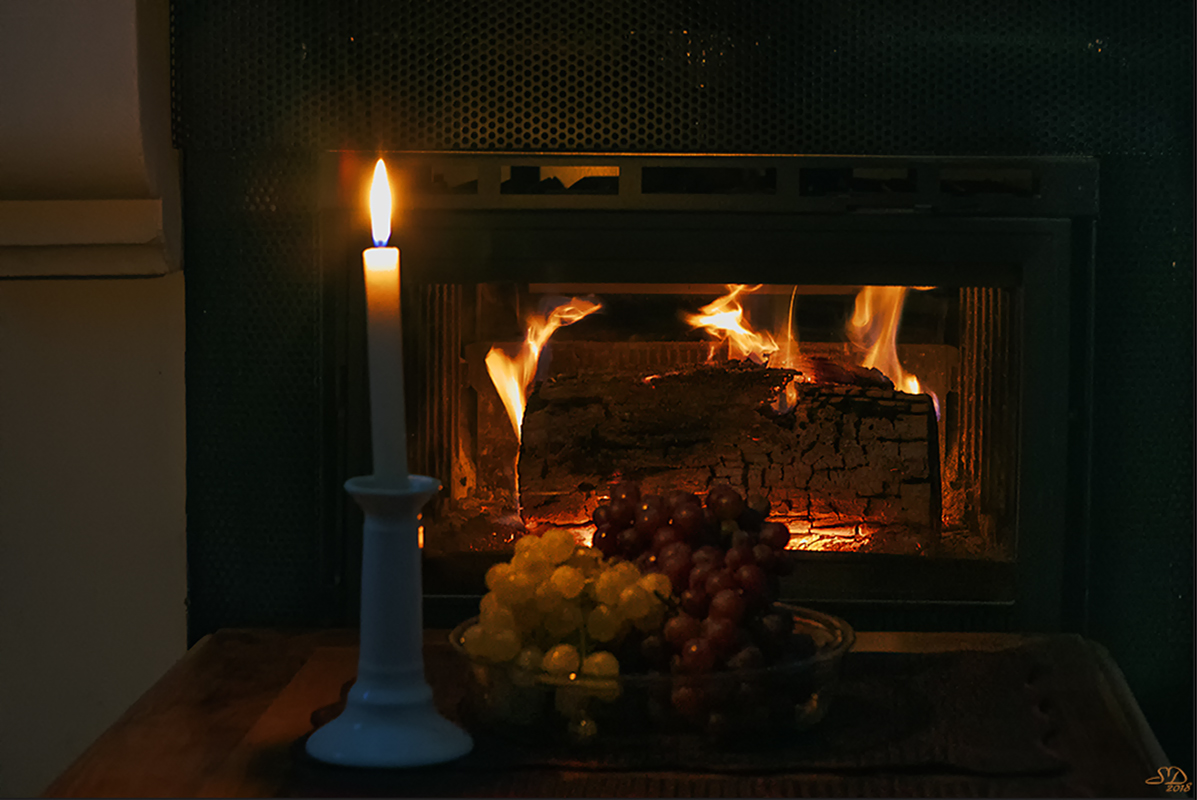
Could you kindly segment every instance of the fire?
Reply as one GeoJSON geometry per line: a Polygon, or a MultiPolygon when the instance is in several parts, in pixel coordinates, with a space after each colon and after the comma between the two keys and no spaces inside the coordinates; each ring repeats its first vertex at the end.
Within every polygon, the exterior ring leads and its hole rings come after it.
{"type": "MultiPolygon", "coordinates": [[[[794,336],[793,317],[797,286],[795,286],[791,295],[783,344],[776,354],[776,358],[770,358],[769,366],[793,369],[798,369],[799,363],[797,341],[794,336]]],[[[783,394],[774,401],[773,408],[778,414],[783,414],[796,407],[798,398],[797,377],[787,383],[783,394]]]]}
{"type": "Polygon", "coordinates": [[[760,286],[753,286],[730,284],[728,294],[701,308],[698,315],[685,315],[685,321],[695,327],[704,328],[721,340],[727,339],[729,343],[729,358],[740,360],[747,358],[759,364],[765,363],[779,348],[772,335],[757,333],[746,325],[743,308],[737,299],[741,294],[755,292],[760,286]]]}
{"type": "Polygon", "coordinates": [[[390,237],[390,230],[393,202],[384,161],[380,158],[376,164],[371,185],[369,200],[369,205],[371,216],[372,237],[376,247],[385,247],[390,237]]]}
{"type": "Polygon", "coordinates": [[[921,393],[922,389],[916,376],[905,372],[898,358],[896,338],[904,302],[908,287],[896,286],[864,286],[856,297],[854,312],[847,325],[848,335],[855,345],[867,351],[860,365],[867,368],[876,368],[892,381],[898,390],[911,394],[921,393]]]}
{"type": "Polygon", "coordinates": [[[514,358],[509,356],[500,348],[492,347],[484,362],[518,438],[521,434],[522,420],[527,398],[527,389],[534,378],[542,349],[557,328],[572,324],[601,309],[601,304],[574,297],[568,302],[555,308],[546,316],[534,316],[529,320],[526,340],[514,358]]]}

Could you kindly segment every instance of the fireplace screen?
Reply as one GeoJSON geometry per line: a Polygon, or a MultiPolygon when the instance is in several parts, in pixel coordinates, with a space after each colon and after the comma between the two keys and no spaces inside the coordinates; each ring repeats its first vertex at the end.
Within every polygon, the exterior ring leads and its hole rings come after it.
{"type": "MultiPolygon", "coordinates": [[[[592,515],[618,480],[636,480],[648,494],[679,489],[704,496],[714,485],[729,484],[791,531],[790,556],[809,566],[788,592],[795,597],[1013,603],[1018,575],[1058,568],[1063,489],[1068,361],[1068,275],[1074,255],[1069,221],[1017,216],[1076,201],[1052,190],[1077,178],[1059,165],[867,162],[790,158],[524,158],[492,156],[442,159],[405,155],[392,159],[401,198],[393,242],[403,249],[403,305],[411,467],[443,481],[442,495],[424,514],[423,544],[428,592],[479,594],[482,571],[527,532],[564,526],[585,542],[596,533],[592,515]]],[[[340,332],[331,337],[330,363],[340,371],[342,464],[346,475],[369,470],[359,253],[369,240],[359,201],[368,157],[337,153],[329,157],[322,245],[340,332]]]]}

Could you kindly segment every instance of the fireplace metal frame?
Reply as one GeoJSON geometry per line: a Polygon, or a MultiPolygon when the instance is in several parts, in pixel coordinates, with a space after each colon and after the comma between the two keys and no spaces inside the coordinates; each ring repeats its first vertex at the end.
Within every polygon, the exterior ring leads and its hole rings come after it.
{"type": "MultiPolygon", "coordinates": [[[[1019,342],[1030,343],[1019,354],[1016,558],[1013,563],[862,554],[803,553],[783,596],[836,609],[851,606],[854,619],[879,606],[905,615],[911,628],[944,623],[918,621],[946,608],[965,626],[1060,630],[1077,581],[1065,569],[1086,546],[1076,516],[1088,483],[1087,394],[1090,343],[1085,325],[1092,279],[1092,237],[1097,208],[1097,163],[1084,158],[896,158],[800,156],[679,156],[386,153],[393,167],[426,163],[472,165],[479,177],[475,194],[419,194],[411,187],[392,240],[403,249],[403,285],[492,281],[535,283],[726,283],[881,284],[1006,287],[1013,290],[1019,342]],[[660,166],[740,166],[775,169],[775,191],[763,194],[646,194],[638,191],[643,169],[660,166]],[[621,170],[618,195],[543,195],[502,194],[502,166],[613,166],[621,170]],[[906,169],[914,182],[909,192],[803,192],[804,170],[906,169]],[[940,178],[945,170],[962,167],[989,171],[1030,171],[1035,189],[1022,195],[948,192],[940,178]]],[[[347,154],[329,153],[321,161],[321,242],[327,319],[345,322],[326,325],[326,403],[335,411],[325,432],[327,469],[334,475],[352,475],[368,468],[362,332],[349,320],[362,303],[358,251],[369,242],[363,215],[338,184],[347,154]]],[[[446,564],[426,560],[426,590],[440,584],[449,594],[429,594],[425,606],[434,616],[461,617],[481,592],[481,573],[494,558],[466,553],[446,564]]],[[[352,596],[360,557],[347,531],[357,530],[356,510],[338,494],[328,498],[338,512],[325,549],[352,596]]],[[[409,394],[420,391],[419,380],[409,380],[409,394]]]]}

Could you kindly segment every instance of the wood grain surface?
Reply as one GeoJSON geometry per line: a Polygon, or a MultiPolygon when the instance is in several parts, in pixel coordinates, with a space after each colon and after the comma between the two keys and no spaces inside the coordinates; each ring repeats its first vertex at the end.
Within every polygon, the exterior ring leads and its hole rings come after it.
{"type": "MultiPolygon", "coordinates": [[[[264,630],[223,630],[199,642],[44,792],[47,797],[483,796],[690,796],[833,795],[964,796],[1037,794],[1053,787],[1023,778],[996,779],[982,775],[780,774],[753,776],[634,770],[480,769],[428,768],[403,772],[401,781],[388,771],[344,770],[302,764],[302,738],[312,730],[312,713],[336,703],[357,671],[356,631],[283,632],[264,630]]],[[[1091,729],[1064,745],[1077,764],[1118,764],[1120,796],[1160,796],[1159,788],[1142,784],[1163,757],[1112,663],[1094,648],[1095,657],[1058,666],[1098,686],[1098,690],[1056,696],[1091,729]]],[[[998,633],[861,633],[854,652],[902,653],[997,652],[1045,639],[998,633]]],[[[453,718],[466,669],[454,659],[444,631],[426,631],[424,656],[441,711],[453,718]]],[[[1092,794],[1082,775],[1071,777],[1062,790],[1092,794]]]]}

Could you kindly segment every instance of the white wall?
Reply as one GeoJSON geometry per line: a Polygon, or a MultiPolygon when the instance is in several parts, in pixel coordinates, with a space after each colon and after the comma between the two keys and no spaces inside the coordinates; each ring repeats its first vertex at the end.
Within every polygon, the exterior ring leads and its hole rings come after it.
{"type": "Polygon", "coordinates": [[[0,796],[31,796],[37,794],[185,652],[185,454],[183,273],[130,279],[0,280],[0,796]]]}

